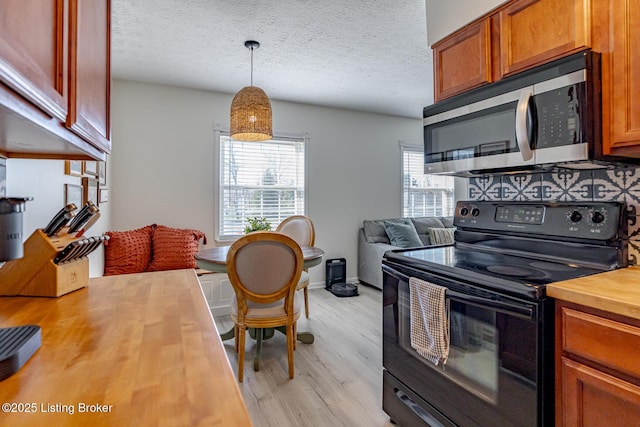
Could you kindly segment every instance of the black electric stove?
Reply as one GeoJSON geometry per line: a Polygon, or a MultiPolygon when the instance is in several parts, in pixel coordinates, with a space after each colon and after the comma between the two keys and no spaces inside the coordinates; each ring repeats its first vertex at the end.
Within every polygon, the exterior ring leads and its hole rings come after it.
{"type": "Polygon", "coordinates": [[[627,266],[626,206],[620,203],[578,203],[486,202],[466,201],[457,203],[454,220],[456,242],[450,245],[389,251],[383,257],[383,409],[400,425],[462,427],[508,426],[537,427],[554,426],[554,302],[544,292],[547,284],[627,266]],[[421,297],[414,294],[416,280],[446,288],[447,323],[450,334],[449,356],[444,366],[436,366],[416,352],[414,322],[416,316],[430,316],[429,308],[424,308],[421,297]]]}

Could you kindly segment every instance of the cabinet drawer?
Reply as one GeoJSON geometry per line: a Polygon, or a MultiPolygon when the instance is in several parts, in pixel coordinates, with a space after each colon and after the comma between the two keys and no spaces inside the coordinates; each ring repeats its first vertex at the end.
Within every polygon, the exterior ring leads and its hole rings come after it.
{"type": "Polygon", "coordinates": [[[640,377],[640,333],[640,328],[586,313],[563,307],[562,312],[562,350],[577,355],[619,371],[635,376],[640,377]]]}

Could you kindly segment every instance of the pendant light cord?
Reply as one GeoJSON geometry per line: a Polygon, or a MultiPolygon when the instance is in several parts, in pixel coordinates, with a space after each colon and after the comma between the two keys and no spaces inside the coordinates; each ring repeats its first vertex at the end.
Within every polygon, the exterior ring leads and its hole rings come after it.
{"type": "Polygon", "coordinates": [[[253,86],[253,52],[254,50],[253,45],[250,49],[251,53],[251,74],[250,78],[251,86],[253,86]]]}

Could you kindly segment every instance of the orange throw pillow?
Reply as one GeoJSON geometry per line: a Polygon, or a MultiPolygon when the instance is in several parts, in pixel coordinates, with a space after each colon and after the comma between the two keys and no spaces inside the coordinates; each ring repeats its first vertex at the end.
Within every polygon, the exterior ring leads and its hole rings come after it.
{"type": "Polygon", "coordinates": [[[146,271],[154,271],[193,268],[198,268],[194,257],[199,249],[199,240],[203,238],[206,245],[206,237],[204,233],[198,230],[192,229],[177,229],[159,225],[155,230],[152,238],[153,258],[146,271]]]}
{"type": "Polygon", "coordinates": [[[105,261],[104,276],[112,275],[145,272],[151,261],[152,236],[154,226],[147,226],[139,229],[128,231],[108,231],[104,233],[110,238],[104,242],[105,250],[105,261]]]}

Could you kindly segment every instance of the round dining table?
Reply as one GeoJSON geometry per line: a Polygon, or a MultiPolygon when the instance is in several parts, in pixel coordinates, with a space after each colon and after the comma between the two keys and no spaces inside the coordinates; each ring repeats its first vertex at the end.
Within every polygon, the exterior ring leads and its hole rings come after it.
{"type": "MultiPolygon", "coordinates": [[[[205,270],[221,273],[226,273],[226,263],[228,251],[230,246],[220,246],[218,247],[204,249],[198,252],[195,257],[198,267],[205,270]]],[[[304,261],[304,269],[308,269],[321,263],[324,255],[324,251],[317,247],[301,245],[304,261]]]]}
{"type": "MultiPolygon", "coordinates": [[[[218,273],[226,273],[226,264],[229,245],[200,250],[195,256],[198,268],[218,273]]],[[[320,264],[324,255],[324,251],[319,248],[311,246],[301,245],[304,261],[303,269],[307,269],[320,264]]],[[[314,337],[312,333],[308,332],[297,332],[297,340],[307,344],[313,343],[314,337]]],[[[227,340],[234,337],[234,327],[231,330],[221,334],[221,340],[227,340]]],[[[265,338],[270,338],[273,334],[273,330],[265,331],[265,338]]],[[[250,335],[255,339],[255,331],[250,329],[250,335]]],[[[283,331],[278,328],[274,328],[277,330],[283,331]]]]}

